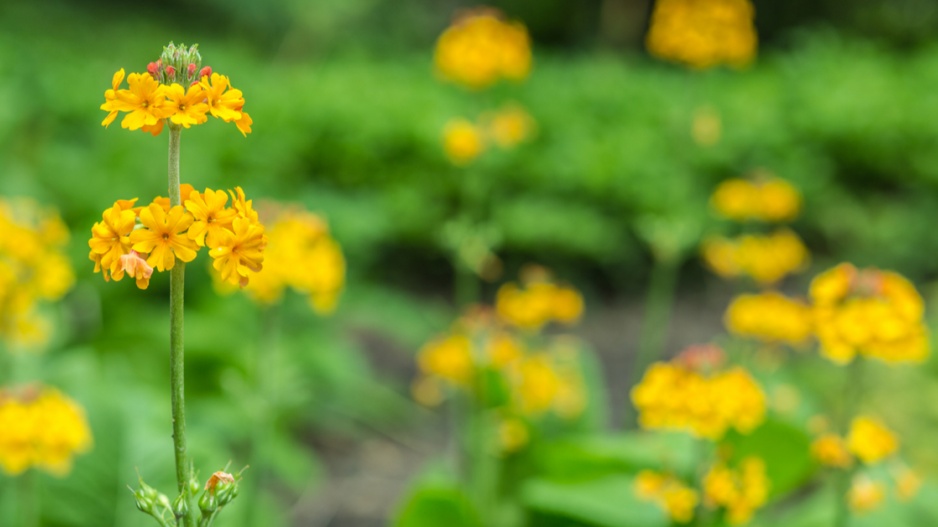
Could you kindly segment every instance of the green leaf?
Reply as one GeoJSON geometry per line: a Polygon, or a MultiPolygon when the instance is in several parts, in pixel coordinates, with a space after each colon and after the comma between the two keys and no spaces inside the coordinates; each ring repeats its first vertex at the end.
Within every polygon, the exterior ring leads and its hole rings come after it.
{"type": "Polygon", "coordinates": [[[397,527],[482,527],[477,513],[465,493],[456,485],[443,482],[426,482],[418,485],[407,499],[393,525],[397,527]]]}
{"type": "Polygon", "coordinates": [[[737,462],[747,457],[754,456],[764,460],[768,477],[771,482],[770,497],[777,497],[788,493],[804,483],[814,472],[816,465],[810,456],[810,439],[805,431],[785,422],[775,419],[769,419],[749,435],[734,433],[727,436],[723,444],[730,447],[732,461],[737,462]]]}
{"type": "Polygon", "coordinates": [[[665,512],[652,503],[639,500],[635,495],[633,488],[634,478],[624,475],[612,475],[603,478],[587,481],[564,483],[541,480],[532,480],[523,486],[521,497],[524,504],[542,514],[559,516],[601,527],[653,527],[670,525],[665,512]]]}

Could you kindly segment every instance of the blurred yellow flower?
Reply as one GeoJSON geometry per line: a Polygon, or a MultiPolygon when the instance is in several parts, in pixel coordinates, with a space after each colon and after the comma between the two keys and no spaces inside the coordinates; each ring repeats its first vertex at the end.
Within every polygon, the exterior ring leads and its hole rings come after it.
{"type": "Polygon", "coordinates": [[[0,470],[14,476],[34,467],[62,477],[70,471],[73,456],[88,451],[92,444],[91,434],[82,407],[56,390],[48,387],[26,389],[15,391],[0,389],[0,444],[0,470]]]}
{"type": "Polygon", "coordinates": [[[653,502],[666,512],[671,520],[678,523],[689,523],[693,518],[695,509],[699,501],[698,493],[673,476],[660,473],[649,470],[642,470],[636,477],[634,484],[634,492],[640,499],[653,502]]]}
{"type": "Polygon", "coordinates": [[[286,288],[290,288],[309,297],[311,306],[317,313],[326,314],[334,311],[345,282],[345,260],[339,245],[332,237],[325,221],[317,215],[297,207],[266,203],[263,208],[265,224],[270,227],[266,232],[267,244],[265,248],[263,269],[254,275],[244,290],[254,301],[263,304],[273,304],[280,301],[286,288]]]}
{"type": "Polygon", "coordinates": [[[801,302],[788,298],[777,292],[772,291],[759,294],[744,294],[733,299],[724,316],[724,324],[732,334],[753,338],[770,343],[778,342],[796,345],[805,343],[812,335],[812,317],[810,308],[801,302]]]}
{"type": "Polygon", "coordinates": [[[847,446],[854,455],[866,464],[874,464],[895,453],[899,447],[898,439],[894,433],[877,420],[867,416],[860,416],[853,419],[847,439],[847,446]]]}
{"type": "Polygon", "coordinates": [[[502,148],[511,148],[526,140],[534,133],[535,125],[533,118],[520,106],[516,104],[510,104],[495,112],[488,114],[483,114],[481,120],[486,131],[486,135],[492,139],[496,145],[502,148]]]}
{"type": "Polygon", "coordinates": [[[885,487],[883,483],[871,480],[868,476],[861,475],[853,478],[847,497],[850,508],[857,513],[865,513],[874,510],[880,506],[885,498],[885,487]]]}
{"type": "Polygon", "coordinates": [[[768,498],[769,482],[765,472],[765,465],[762,459],[754,457],[748,457],[742,461],[738,469],[732,469],[721,463],[715,464],[704,477],[703,483],[705,504],[711,507],[722,507],[726,509],[727,521],[732,525],[748,524],[757,509],[764,505],[768,498]]]}
{"type": "Polygon", "coordinates": [[[583,299],[579,292],[570,287],[558,285],[549,281],[549,277],[536,276],[525,280],[523,289],[514,283],[507,283],[500,287],[496,296],[496,312],[502,320],[521,329],[537,331],[549,322],[556,322],[569,325],[578,321],[583,311],[583,299]]]}
{"type": "Polygon", "coordinates": [[[487,87],[502,79],[522,80],[528,76],[531,65],[530,40],[526,29],[521,23],[506,21],[496,9],[481,8],[463,13],[443,32],[437,41],[434,60],[437,71],[443,78],[472,89],[479,89],[487,87]]]}
{"type": "Polygon", "coordinates": [[[874,269],[858,270],[850,264],[842,264],[819,275],[812,281],[809,292],[812,299],[815,330],[824,356],[837,363],[849,363],[858,354],[891,363],[904,362],[920,362],[929,356],[930,347],[928,331],[923,321],[924,303],[912,283],[896,273],[874,269]]]}
{"type": "Polygon", "coordinates": [[[711,207],[722,217],[736,221],[756,220],[766,222],[786,222],[796,218],[801,208],[801,196],[797,189],[783,179],[759,174],[754,180],[742,179],[731,179],[723,181],[716,189],[710,199],[711,207]]]}
{"type": "Polygon", "coordinates": [[[757,37],[753,22],[754,10],[749,0],[657,0],[652,16],[650,29],[646,37],[646,46],[651,54],[662,59],[683,63],[693,68],[702,69],[721,64],[743,66],[752,61],[756,53],[757,37]]]}
{"type": "Polygon", "coordinates": [[[838,468],[845,468],[850,466],[853,460],[844,440],[836,434],[830,433],[826,433],[814,440],[811,446],[811,452],[813,457],[823,465],[838,468]]]}
{"type": "Polygon", "coordinates": [[[895,481],[897,497],[902,501],[908,501],[914,498],[918,493],[922,484],[922,480],[916,472],[905,467],[902,467],[892,472],[895,481]]]}
{"type": "Polygon", "coordinates": [[[701,247],[701,254],[708,267],[721,277],[734,278],[745,275],[750,277],[758,283],[764,285],[774,284],[789,274],[799,271],[806,267],[809,260],[809,253],[798,236],[788,229],[779,229],[768,235],[744,235],[736,239],[716,238],[705,239],[701,247]]]}
{"type": "Polygon", "coordinates": [[[475,366],[471,340],[464,334],[451,334],[433,341],[423,346],[418,354],[418,366],[422,373],[440,378],[455,384],[465,386],[470,385],[475,371],[475,366]]]}
{"type": "Polygon", "coordinates": [[[766,398],[763,391],[751,376],[742,367],[734,367],[727,370],[706,375],[678,364],[661,362],[651,365],[646,371],[640,383],[632,389],[631,398],[639,413],[639,424],[645,429],[661,429],[684,430],[698,437],[714,440],[721,438],[729,428],[733,428],[746,434],[763,422],[766,409],[766,398]]]}
{"type": "Polygon", "coordinates": [[[475,124],[465,119],[457,118],[449,121],[444,128],[443,141],[444,151],[452,163],[459,166],[467,165],[478,157],[486,149],[482,130],[475,124]]]}
{"type": "Polygon", "coordinates": [[[517,452],[526,446],[530,440],[530,432],[527,425],[520,419],[513,417],[508,417],[500,420],[498,427],[498,439],[502,452],[507,453],[517,452]]]}
{"type": "Polygon", "coordinates": [[[0,280],[0,338],[11,350],[18,349],[38,348],[49,339],[51,324],[42,317],[37,309],[42,301],[57,301],[73,286],[75,277],[69,260],[64,252],[68,237],[68,230],[55,210],[43,208],[33,201],[26,199],[0,199],[0,280]]]}

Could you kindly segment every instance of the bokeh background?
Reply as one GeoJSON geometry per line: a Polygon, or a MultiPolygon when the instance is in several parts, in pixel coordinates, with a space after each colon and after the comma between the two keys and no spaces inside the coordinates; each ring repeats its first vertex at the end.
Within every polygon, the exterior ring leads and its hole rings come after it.
{"type": "MultiPolygon", "coordinates": [[[[437,78],[433,68],[433,44],[458,10],[475,5],[459,1],[348,0],[340,2],[218,0],[150,3],[4,0],[0,13],[0,195],[29,197],[58,209],[72,232],[68,250],[78,281],[61,303],[46,308],[57,323],[47,353],[29,360],[31,376],[62,389],[86,408],[95,443],[65,478],[39,475],[42,526],[141,525],[150,521],[135,511],[126,484],[136,482],[135,468],[154,486],[172,488],[167,346],[168,275],[155,276],[147,292],[93,275],[85,244],[90,227],[114,199],[165,195],[166,140],[100,126],[102,94],[115,70],[142,71],[168,41],[198,43],[206,62],[242,89],[255,124],[248,138],[217,122],[183,133],[181,178],[201,188],[243,187],[250,197],[298,203],[325,218],[347,261],[346,285],[334,314],[315,314],[303,297],[289,295],[277,310],[259,308],[243,295],[219,295],[203,262],[188,266],[186,328],[190,450],[203,474],[226,464],[252,465],[241,497],[219,521],[223,525],[371,526],[392,523],[414,478],[446,450],[449,426],[444,416],[413,403],[410,391],[417,349],[456,317],[453,265],[439,231],[458,204],[462,172],[446,158],[441,131],[453,116],[479,114],[479,99],[437,78]]],[[[748,68],[694,72],[654,59],[643,48],[652,4],[644,0],[520,0],[488,3],[527,25],[533,42],[534,68],[525,83],[499,85],[486,95],[491,101],[517,101],[533,117],[538,132],[517,150],[485,156],[472,169],[486,178],[486,215],[498,239],[499,272],[479,290],[490,302],[499,284],[516,278],[522,265],[536,262],[584,292],[584,321],[573,331],[596,351],[605,427],[622,427],[656,250],[677,245],[682,255],[671,278],[676,292],[664,348],[670,353],[721,334],[723,309],[737,287],[709,274],[694,249],[703,237],[727,229],[708,209],[708,197],[719,181],[763,168],[792,182],[804,195],[804,212],[793,225],[813,254],[810,268],[784,285],[790,291],[804,291],[811,275],[840,261],[895,270],[915,281],[927,302],[936,296],[938,179],[938,5],[928,0],[754,2],[760,49],[748,68]],[[693,128],[703,114],[717,138],[701,144],[693,128]]],[[[913,370],[888,370],[868,387],[870,403],[893,417],[911,463],[927,476],[938,470],[932,439],[938,427],[938,367],[931,361],[913,370]]],[[[15,478],[0,476],[0,511],[16,509],[15,478]]]]}

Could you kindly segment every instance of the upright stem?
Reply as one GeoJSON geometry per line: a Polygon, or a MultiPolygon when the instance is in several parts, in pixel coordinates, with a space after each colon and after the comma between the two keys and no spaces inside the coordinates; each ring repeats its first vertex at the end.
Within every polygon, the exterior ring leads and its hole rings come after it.
{"type": "MultiPolygon", "coordinates": [[[[190,479],[190,466],[186,451],[184,389],[184,355],[183,320],[185,263],[177,260],[171,270],[170,279],[170,357],[171,379],[171,398],[173,422],[173,436],[177,484],[180,494],[185,495],[188,502],[188,483],[190,479]]],[[[169,135],[168,177],[170,205],[176,206],[181,204],[180,189],[180,146],[181,126],[169,124],[169,135]]],[[[188,527],[194,525],[193,515],[185,515],[184,524],[188,527]]]]}

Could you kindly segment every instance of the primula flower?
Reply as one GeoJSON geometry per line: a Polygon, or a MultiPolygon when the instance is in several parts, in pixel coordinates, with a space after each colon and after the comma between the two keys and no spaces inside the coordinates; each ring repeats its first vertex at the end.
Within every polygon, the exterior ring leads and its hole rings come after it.
{"type": "Polygon", "coordinates": [[[418,367],[425,374],[434,376],[458,385],[468,385],[475,370],[472,353],[472,344],[469,338],[461,334],[453,334],[426,344],[418,353],[418,367]]]}
{"type": "Polygon", "coordinates": [[[639,499],[646,501],[652,501],[668,514],[671,520],[678,523],[689,523],[693,518],[694,512],[699,502],[699,496],[697,492],[673,476],[649,470],[642,470],[636,477],[634,484],[634,492],[639,499]]]}
{"type": "Polygon", "coordinates": [[[136,216],[131,208],[136,199],[115,202],[114,206],[102,213],[102,221],[94,224],[92,228],[92,237],[89,241],[90,252],[89,258],[95,262],[95,272],[101,271],[106,281],[120,271],[120,257],[128,253],[131,247],[130,235],[134,228],[136,216]]]}
{"type": "Polygon", "coordinates": [[[135,251],[131,250],[131,252],[120,257],[121,269],[121,273],[125,272],[130,277],[135,278],[137,287],[144,290],[148,288],[150,278],[153,272],[153,268],[135,251]]]}
{"type": "Polygon", "coordinates": [[[267,242],[263,226],[244,217],[236,217],[232,223],[232,230],[221,230],[218,242],[218,246],[210,250],[210,254],[214,260],[213,265],[216,270],[220,272],[222,280],[243,287],[249,283],[249,272],[257,272],[261,270],[264,256],[263,251],[267,242]]]}
{"type": "Polygon", "coordinates": [[[757,509],[764,505],[768,496],[769,481],[766,475],[764,461],[756,457],[745,458],[737,469],[728,468],[724,463],[718,463],[712,467],[705,476],[703,482],[705,502],[709,507],[722,507],[726,509],[728,522],[732,525],[738,525],[748,523],[757,509]]]}
{"type": "Polygon", "coordinates": [[[895,453],[899,447],[898,440],[894,433],[877,420],[866,416],[859,416],[852,421],[850,430],[847,440],[847,446],[860,460],[867,464],[874,464],[895,453]]]}
{"type": "Polygon", "coordinates": [[[656,0],[646,44],[651,55],[664,59],[683,63],[693,68],[702,69],[724,63],[735,66],[742,66],[752,61],[756,53],[757,38],[753,22],[754,10],[749,0],[656,0]]]}
{"type": "Polygon", "coordinates": [[[231,88],[229,77],[216,73],[212,73],[210,78],[202,78],[200,82],[204,90],[207,104],[212,115],[227,122],[237,121],[242,118],[241,110],[245,103],[241,90],[231,88]]]}
{"type": "Polygon", "coordinates": [[[166,108],[172,122],[188,128],[192,125],[204,123],[208,120],[206,114],[209,110],[209,106],[205,102],[205,97],[201,83],[190,86],[187,90],[178,84],[174,83],[167,88],[166,93],[168,97],[166,108]]]}
{"type": "Polygon", "coordinates": [[[140,220],[145,228],[135,230],[131,235],[132,248],[136,251],[143,253],[148,253],[147,263],[162,272],[173,268],[177,257],[184,262],[190,262],[195,258],[198,250],[198,245],[185,234],[186,229],[193,223],[193,217],[181,206],[172,207],[168,213],[159,205],[154,202],[140,211],[140,220]]]}
{"type": "Polygon", "coordinates": [[[188,231],[188,236],[200,246],[208,246],[213,249],[218,246],[222,231],[230,228],[233,220],[239,214],[236,210],[225,207],[229,197],[223,190],[213,190],[206,188],[204,193],[191,192],[189,199],[185,199],[185,208],[192,214],[194,221],[188,231]]]}
{"type": "Polygon", "coordinates": [[[848,502],[852,511],[862,514],[874,510],[880,506],[885,498],[885,486],[882,482],[874,481],[866,476],[861,475],[853,478],[848,494],[848,502]]]}
{"type": "Polygon", "coordinates": [[[122,68],[112,76],[112,89],[105,91],[105,102],[101,107],[102,110],[110,111],[101,124],[107,128],[114,120],[118,114],[120,109],[119,102],[117,98],[118,89],[122,82],[125,76],[125,70],[122,68]]]}
{"type": "Polygon", "coordinates": [[[121,122],[122,129],[136,130],[142,127],[157,125],[159,121],[169,115],[166,105],[166,86],[162,85],[148,74],[130,73],[127,78],[129,90],[121,90],[117,92],[118,106],[120,110],[129,112],[121,122]]]}
{"type": "Polygon", "coordinates": [[[434,61],[438,72],[446,79],[473,89],[482,89],[502,79],[521,80],[528,76],[531,65],[530,41],[526,28],[520,23],[505,21],[497,10],[483,8],[465,13],[441,34],[436,45],[434,61]]]}
{"type": "Polygon", "coordinates": [[[445,153],[452,163],[459,166],[465,166],[478,157],[486,149],[481,129],[470,121],[460,118],[449,121],[445,126],[443,140],[445,153]]]}

